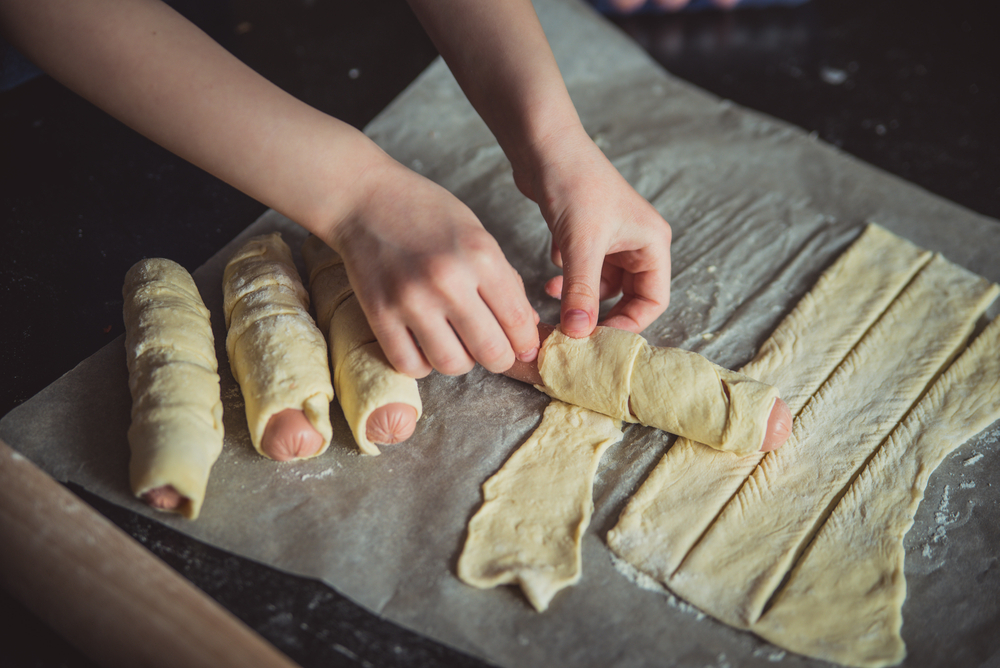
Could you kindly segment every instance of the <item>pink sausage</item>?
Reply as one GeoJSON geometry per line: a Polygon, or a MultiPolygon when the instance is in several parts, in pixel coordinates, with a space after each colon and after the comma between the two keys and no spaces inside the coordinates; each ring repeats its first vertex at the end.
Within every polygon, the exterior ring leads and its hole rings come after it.
{"type": "MultiPolygon", "coordinates": [[[[271,416],[262,438],[261,449],[268,456],[277,461],[286,461],[314,456],[323,445],[322,436],[317,432],[301,410],[287,409],[271,416]]],[[[405,440],[411,436],[415,429],[417,417],[417,412],[413,407],[402,403],[393,403],[375,409],[367,421],[367,436],[372,442],[382,445],[394,444],[405,440]]]]}
{"type": "Polygon", "coordinates": [[[783,445],[790,435],[792,430],[792,416],[789,408],[783,400],[778,398],[772,408],[768,421],[767,429],[761,450],[763,452],[767,452],[778,449],[783,445]]]}
{"type": "Polygon", "coordinates": [[[166,485],[148,491],[141,495],[141,499],[151,507],[162,510],[176,510],[189,500],[182,495],[171,485],[166,485]]]}
{"type": "Polygon", "coordinates": [[[314,456],[323,447],[323,437],[313,427],[302,410],[289,408],[273,415],[269,420],[261,440],[261,449],[264,454],[277,461],[286,461],[314,456]]]}
{"type": "Polygon", "coordinates": [[[404,441],[410,437],[415,430],[417,418],[417,412],[414,407],[404,403],[395,402],[382,406],[374,410],[367,420],[366,433],[368,440],[379,445],[390,445],[404,441]]]}

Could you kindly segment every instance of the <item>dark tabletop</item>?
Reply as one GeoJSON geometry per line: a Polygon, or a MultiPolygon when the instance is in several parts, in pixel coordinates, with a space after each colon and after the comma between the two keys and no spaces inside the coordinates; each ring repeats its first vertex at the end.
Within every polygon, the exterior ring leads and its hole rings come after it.
{"type": "MultiPolygon", "coordinates": [[[[813,0],[801,6],[622,17],[611,19],[671,72],[721,96],[801,126],[841,149],[984,215],[1000,217],[999,43],[989,3],[970,0],[813,0]]],[[[192,271],[265,211],[265,207],[147,141],[44,75],[0,95],[0,405],[1,417],[123,332],[120,289],[125,270],[142,257],[169,256],[192,271]]],[[[402,0],[339,1],[327,0],[183,0],[173,4],[257,71],[306,102],[360,128],[364,126],[431,62],[437,53],[402,0]]],[[[303,666],[482,666],[481,662],[377,618],[316,581],[293,577],[200,544],[161,525],[74,488],[77,493],[303,666]]],[[[77,667],[93,665],[18,603],[0,590],[0,666],[77,667]]]]}

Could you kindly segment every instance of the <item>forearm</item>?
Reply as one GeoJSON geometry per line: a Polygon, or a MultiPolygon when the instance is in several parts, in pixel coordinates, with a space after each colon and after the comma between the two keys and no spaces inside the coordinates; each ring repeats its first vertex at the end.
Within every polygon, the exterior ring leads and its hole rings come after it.
{"type": "Polygon", "coordinates": [[[484,2],[477,0],[409,0],[414,11],[446,61],[469,99],[496,137],[519,175],[532,180],[549,147],[567,134],[580,135],[582,128],[556,62],[530,0],[505,0],[498,2],[484,2]]]}
{"type": "Polygon", "coordinates": [[[0,25],[8,39],[54,77],[140,133],[264,203],[322,234],[323,227],[350,215],[351,198],[343,195],[356,192],[367,168],[385,159],[379,150],[358,131],[300,102],[258,75],[172,9],[156,0],[1,0],[0,25]]]}

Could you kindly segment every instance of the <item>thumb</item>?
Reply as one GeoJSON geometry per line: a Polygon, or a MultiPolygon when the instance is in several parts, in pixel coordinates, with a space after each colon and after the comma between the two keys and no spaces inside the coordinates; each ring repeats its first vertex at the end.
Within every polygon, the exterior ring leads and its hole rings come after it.
{"type": "Polygon", "coordinates": [[[562,250],[563,268],[564,269],[561,299],[561,329],[567,335],[573,338],[583,338],[589,336],[595,328],[598,316],[601,270],[603,263],[603,254],[594,252],[593,248],[575,244],[562,250]]]}

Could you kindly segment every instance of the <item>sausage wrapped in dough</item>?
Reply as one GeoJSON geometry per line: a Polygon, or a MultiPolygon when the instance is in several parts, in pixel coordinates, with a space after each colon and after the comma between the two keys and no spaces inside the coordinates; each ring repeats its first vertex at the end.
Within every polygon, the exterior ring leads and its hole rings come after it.
{"type": "Polygon", "coordinates": [[[402,404],[412,407],[418,420],[423,410],[416,380],[397,371],[391,366],[371,329],[349,282],[342,258],[332,249],[315,236],[310,236],[303,245],[303,256],[310,275],[310,287],[319,325],[329,340],[336,394],[361,452],[377,456],[381,451],[368,435],[368,419],[378,408],[392,404],[402,404]]]}
{"type": "Polygon", "coordinates": [[[746,455],[760,450],[767,432],[769,419],[779,394],[777,388],[716,365],[696,353],[673,348],[651,347],[640,334],[599,326],[590,337],[582,339],[568,337],[557,329],[546,339],[539,352],[539,372],[545,386],[538,388],[555,398],[624,420],[659,428],[720,450],[746,455]]]}
{"type": "Polygon", "coordinates": [[[232,371],[242,390],[251,440],[259,453],[269,456],[261,446],[265,431],[272,416],[288,409],[302,410],[309,423],[322,437],[322,446],[310,455],[322,454],[329,445],[332,435],[329,409],[333,394],[325,341],[308,312],[309,298],[294,266],[290,250],[277,232],[252,238],[233,255],[225,269],[223,281],[225,314],[228,331],[226,343],[232,371]]]}
{"type": "Polygon", "coordinates": [[[217,362],[209,313],[192,278],[182,266],[168,259],[147,259],[136,264],[127,273],[123,288],[127,360],[132,401],[132,419],[128,439],[131,451],[130,475],[133,492],[159,508],[178,512],[190,519],[197,518],[204,498],[210,469],[222,450],[224,433],[217,362]],[[169,502],[158,503],[148,496],[160,494],[172,496],[169,502]]]}

